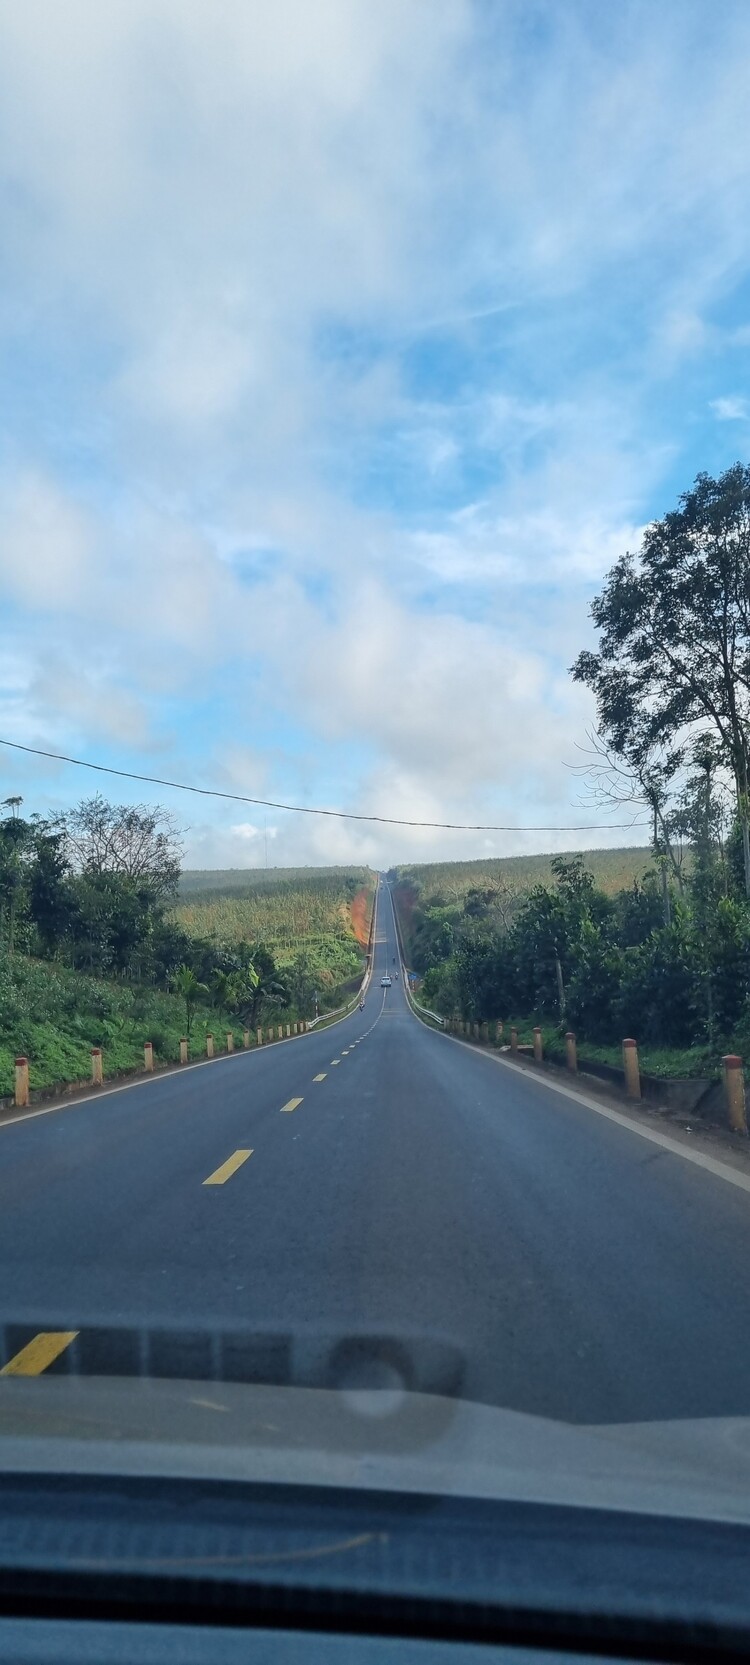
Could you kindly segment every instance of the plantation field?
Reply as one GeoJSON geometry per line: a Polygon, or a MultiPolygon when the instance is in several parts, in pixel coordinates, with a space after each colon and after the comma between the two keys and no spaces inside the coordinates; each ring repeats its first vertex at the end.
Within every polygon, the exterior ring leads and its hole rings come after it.
{"type": "MultiPolygon", "coordinates": [[[[471,889],[491,888],[500,882],[520,893],[552,880],[552,854],[483,859],[475,861],[400,865],[390,875],[402,884],[415,886],[422,904],[428,906],[439,898],[446,903],[461,903],[471,889]]],[[[609,895],[627,888],[653,864],[648,846],[582,851],[585,866],[593,875],[598,886],[609,895]]],[[[568,857],[577,852],[563,852],[568,857]]]]}
{"type": "Polygon", "coordinates": [[[367,943],[374,891],[374,875],[366,868],[290,869],[183,874],[174,917],[188,934],[228,946],[241,942],[262,943],[271,949],[280,967],[304,954],[310,963],[342,980],[358,972],[367,943]]]}
{"type": "Polygon", "coordinates": [[[247,868],[223,870],[183,870],[180,876],[179,887],[180,901],[209,892],[218,896],[236,892],[255,892],[269,888],[313,885],[319,887],[329,882],[354,879],[358,885],[372,884],[374,875],[367,867],[332,866],[323,868],[309,867],[293,868],[247,868]]]}

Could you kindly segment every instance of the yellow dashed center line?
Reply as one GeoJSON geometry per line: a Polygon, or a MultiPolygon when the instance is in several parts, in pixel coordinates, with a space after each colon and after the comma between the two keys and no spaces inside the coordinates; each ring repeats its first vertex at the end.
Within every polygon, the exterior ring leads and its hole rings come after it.
{"type": "Polygon", "coordinates": [[[293,1112],[304,1100],[300,1097],[289,1099],[285,1105],[281,1107],[281,1113],[293,1112]]]}
{"type": "Polygon", "coordinates": [[[228,1160],[203,1181],[203,1185],[223,1185],[249,1158],[253,1153],[252,1149],[241,1149],[236,1151],[228,1160]]]}
{"type": "Polygon", "coordinates": [[[0,1370],[0,1375],[10,1375],[33,1376],[40,1374],[65,1350],[78,1335],[79,1331],[67,1331],[63,1332],[40,1332],[0,1370]]]}
{"type": "Polygon", "coordinates": [[[313,1078],[314,1082],[323,1082],[326,1078],[326,1073],[319,1073],[313,1078]]]}

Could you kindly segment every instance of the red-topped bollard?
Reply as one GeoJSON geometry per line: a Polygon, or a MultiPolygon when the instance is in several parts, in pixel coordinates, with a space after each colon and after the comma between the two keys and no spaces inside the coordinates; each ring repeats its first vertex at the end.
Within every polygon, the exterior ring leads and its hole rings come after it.
{"type": "Polygon", "coordinates": [[[27,1107],[29,1103],[29,1071],[28,1058],[22,1055],[15,1058],[15,1084],[14,1101],[16,1107],[27,1107]]]}
{"type": "Polygon", "coordinates": [[[565,1036],[566,1050],[566,1060],[567,1068],[573,1072],[577,1072],[578,1067],[577,1058],[577,1047],[576,1036],[574,1032],[567,1032],[565,1036]]]}
{"type": "Polygon", "coordinates": [[[103,1082],[102,1052],[100,1048],[91,1048],[91,1077],[93,1086],[101,1086],[103,1082]]]}
{"type": "Polygon", "coordinates": [[[722,1060],[725,1098],[730,1128],[735,1132],[744,1136],[748,1134],[746,1111],[743,1059],[738,1055],[725,1055],[722,1060]]]}
{"type": "Polygon", "coordinates": [[[179,1042],[180,1050],[180,1063],[185,1065],[188,1061],[189,1051],[189,1042],[188,1037],[181,1037],[179,1042]]]}
{"type": "Polygon", "coordinates": [[[533,1030],[533,1053],[535,1062],[543,1062],[543,1052],[542,1031],[540,1026],[535,1026],[533,1030]]]}
{"type": "Polygon", "coordinates": [[[515,1027],[511,1027],[510,1032],[510,1048],[512,1052],[517,1052],[518,1048],[518,1029],[515,1027]]]}
{"type": "Polygon", "coordinates": [[[153,1058],[153,1043],[147,1040],[144,1044],[144,1067],[146,1072],[152,1072],[154,1067],[153,1058]]]}
{"type": "Polygon", "coordinates": [[[640,1072],[636,1039],[626,1038],[622,1043],[623,1068],[626,1094],[630,1099],[641,1100],[640,1072]]]}
{"type": "Polygon", "coordinates": [[[206,1037],[206,1054],[208,1058],[214,1058],[214,1036],[212,1032],[207,1032],[206,1037]]]}

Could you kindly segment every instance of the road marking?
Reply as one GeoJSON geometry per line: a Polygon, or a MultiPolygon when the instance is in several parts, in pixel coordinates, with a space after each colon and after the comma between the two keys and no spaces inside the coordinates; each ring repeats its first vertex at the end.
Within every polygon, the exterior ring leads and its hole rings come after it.
{"type": "MultiPolygon", "coordinates": [[[[533,1074],[522,1066],[511,1063],[508,1059],[482,1051],[459,1038],[442,1031],[430,1030],[434,1034],[439,1034],[453,1044],[471,1051],[474,1056],[483,1058],[489,1063],[522,1075],[536,1084],[560,1096],[565,1097],[673,1155],[677,1156],[746,1192],[750,1192],[750,1176],[706,1154],[688,1148],[662,1132],[639,1125],[627,1115],[610,1108],[590,1098],[584,1093],[552,1080],[542,1074],[533,1074]]],[[[413,1012],[415,1021],[420,1021],[413,1012]]]]}
{"type": "Polygon", "coordinates": [[[348,1056],[349,1050],[351,1049],[344,1049],[342,1052],[342,1057],[348,1056]]]}
{"type": "Polygon", "coordinates": [[[319,1073],[313,1078],[314,1082],[323,1082],[326,1078],[326,1073],[319,1073]]]}
{"type": "Polygon", "coordinates": [[[40,1375],[71,1343],[80,1332],[76,1331],[40,1332],[0,1370],[2,1376],[10,1375],[31,1376],[40,1375]]]}
{"type": "Polygon", "coordinates": [[[341,1060],[337,1059],[335,1059],[331,1061],[331,1066],[339,1065],[340,1061],[341,1060]]]}
{"type": "Polygon", "coordinates": [[[297,1097],[289,1100],[285,1105],[281,1107],[281,1113],[293,1112],[303,1101],[302,1097],[297,1097]]]}
{"type": "Polygon", "coordinates": [[[203,1185],[223,1185],[249,1158],[253,1153],[252,1149],[241,1149],[236,1151],[228,1160],[203,1181],[203,1185]]]}

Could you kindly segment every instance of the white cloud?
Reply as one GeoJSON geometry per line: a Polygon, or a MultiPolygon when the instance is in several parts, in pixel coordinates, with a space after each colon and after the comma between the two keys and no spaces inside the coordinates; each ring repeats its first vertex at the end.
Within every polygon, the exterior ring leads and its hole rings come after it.
{"type": "Polygon", "coordinates": [[[747,421],[750,414],[750,407],[747,398],[739,396],[724,396],[711,401],[709,406],[718,421],[747,421]]]}
{"type": "MultiPolygon", "coordinates": [[[[17,613],[13,640],[25,672],[6,687],[4,710],[13,732],[165,753],[164,772],[243,793],[420,814],[426,819],[573,820],[563,763],[591,710],[564,670],[587,631],[587,599],[614,558],[635,543],[685,439],[680,398],[659,418],[673,378],[728,343],[712,314],[750,261],[750,132],[746,123],[748,15],[741,3],[712,14],[627,0],[602,28],[590,6],[542,4],[531,41],[526,5],[413,0],[279,0],[271,7],[212,0],[28,0],[0,11],[0,148],[9,328],[0,343],[32,366],[12,391],[17,475],[6,471],[0,502],[0,586],[17,613]]],[[[374,859],[392,849],[391,834],[354,824],[279,820],[274,859],[374,859]]],[[[257,857],[262,824],[227,805],[221,821],[190,832],[197,848],[240,861],[257,857]]],[[[468,852],[462,836],[403,832],[401,848],[468,852]]],[[[729,394],[710,401],[719,422],[745,419],[746,400],[729,394]]]]}
{"type": "Polygon", "coordinates": [[[76,609],[92,576],[92,530],[86,515],[54,481],[36,469],[26,469],[5,484],[5,490],[0,493],[0,588],[8,596],[46,612],[57,610],[66,615],[76,609]]]}

